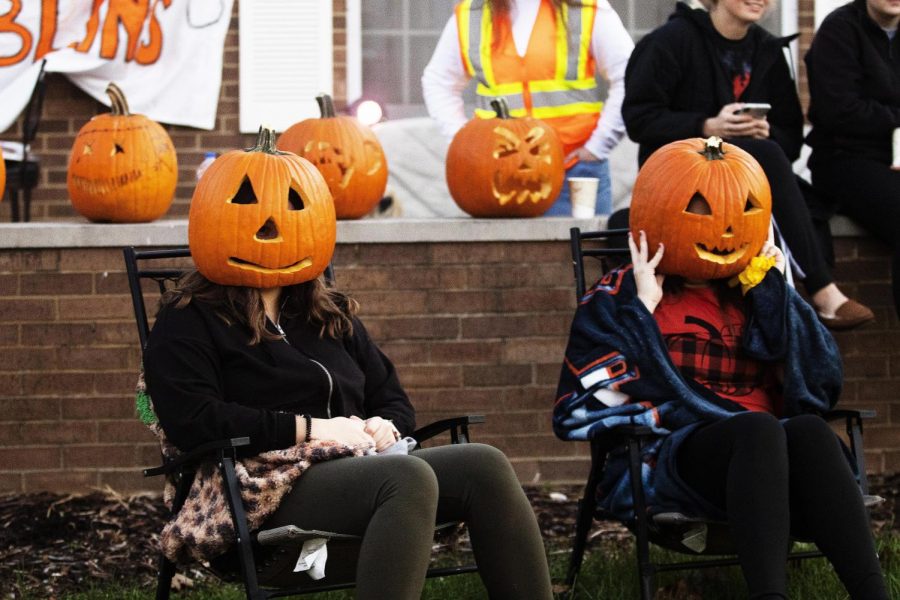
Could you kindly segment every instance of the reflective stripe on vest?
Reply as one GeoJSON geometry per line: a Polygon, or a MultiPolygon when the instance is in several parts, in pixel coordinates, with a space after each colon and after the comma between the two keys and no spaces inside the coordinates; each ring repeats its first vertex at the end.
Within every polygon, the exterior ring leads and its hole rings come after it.
{"type": "MultiPolygon", "coordinates": [[[[565,21],[566,27],[555,26],[555,70],[544,74],[545,78],[522,81],[508,80],[520,74],[494,72],[493,47],[493,17],[488,0],[463,0],[456,9],[461,57],[467,73],[479,81],[476,91],[476,117],[489,118],[496,116],[490,105],[491,100],[501,96],[506,98],[512,117],[529,115],[544,119],[560,118],[575,115],[598,115],[602,107],[599,90],[593,71],[593,59],[590,54],[590,43],[596,6],[588,0],[577,6],[562,4],[558,17],[565,21]]],[[[514,44],[510,34],[505,44],[514,44]]]]}

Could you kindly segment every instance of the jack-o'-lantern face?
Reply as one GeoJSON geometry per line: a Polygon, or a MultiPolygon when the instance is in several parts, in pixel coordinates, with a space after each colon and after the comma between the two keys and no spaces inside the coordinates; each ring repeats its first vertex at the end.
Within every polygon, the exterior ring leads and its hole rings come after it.
{"type": "Polygon", "coordinates": [[[352,219],[361,217],[368,213],[384,195],[387,182],[387,164],[383,149],[372,131],[352,116],[336,116],[330,96],[322,95],[317,98],[322,116],[315,119],[307,119],[291,126],[279,138],[277,148],[296,153],[314,164],[326,181],[334,200],[337,217],[341,219],[352,219]]]}
{"type": "Polygon", "coordinates": [[[324,271],[331,259],[335,245],[336,228],[334,208],[328,188],[319,172],[307,160],[290,153],[277,152],[274,147],[274,131],[261,129],[257,146],[246,151],[230,151],[212,163],[198,183],[191,204],[188,233],[191,253],[198,270],[207,278],[219,284],[265,288],[296,284],[315,279],[324,271]]]}
{"type": "Polygon", "coordinates": [[[634,233],[644,229],[651,249],[655,249],[661,241],[665,245],[664,256],[657,270],[663,273],[679,275],[691,279],[715,279],[729,277],[740,273],[759,252],[767,237],[771,214],[771,194],[768,182],[759,164],[746,152],[717,138],[683,140],[671,143],[654,152],[641,169],[635,182],[630,212],[630,227],[634,233]]]}
{"type": "Polygon", "coordinates": [[[528,217],[543,214],[555,201],[561,189],[564,175],[562,147],[554,130],[541,121],[533,118],[510,118],[505,101],[496,101],[497,118],[488,119],[474,118],[457,133],[448,149],[446,171],[448,187],[453,198],[464,211],[475,217],[528,217]]]}
{"type": "Polygon", "coordinates": [[[492,180],[492,194],[500,206],[513,201],[519,204],[529,202],[535,204],[548,200],[553,190],[553,156],[550,148],[551,140],[543,127],[533,127],[521,138],[510,128],[498,125],[494,130],[496,145],[492,156],[500,164],[492,180]],[[513,163],[508,166],[501,164],[507,161],[513,163]]]}

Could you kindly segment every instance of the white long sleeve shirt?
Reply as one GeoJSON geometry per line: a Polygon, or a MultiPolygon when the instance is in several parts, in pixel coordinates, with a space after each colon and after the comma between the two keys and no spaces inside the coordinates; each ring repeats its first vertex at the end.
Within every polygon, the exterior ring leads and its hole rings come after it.
{"type": "MultiPolygon", "coordinates": [[[[591,40],[591,47],[595,60],[598,75],[608,82],[609,90],[597,125],[584,147],[600,159],[607,159],[609,154],[626,132],[620,108],[624,97],[624,73],[634,44],[619,17],[607,0],[598,0],[591,40]]],[[[438,121],[442,133],[450,140],[467,121],[462,94],[470,78],[461,60],[455,12],[443,30],[433,55],[425,69],[422,78],[424,100],[430,116],[438,121]]],[[[519,54],[524,55],[538,14],[541,0],[515,0],[510,13],[514,43],[519,54]]]]}

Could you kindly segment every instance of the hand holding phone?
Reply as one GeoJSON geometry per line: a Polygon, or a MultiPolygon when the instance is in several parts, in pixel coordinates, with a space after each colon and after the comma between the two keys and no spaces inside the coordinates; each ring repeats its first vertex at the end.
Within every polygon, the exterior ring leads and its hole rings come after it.
{"type": "Polygon", "coordinates": [[[735,115],[748,115],[754,118],[764,118],[772,106],[768,103],[743,103],[741,107],[734,112],[735,115]]]}

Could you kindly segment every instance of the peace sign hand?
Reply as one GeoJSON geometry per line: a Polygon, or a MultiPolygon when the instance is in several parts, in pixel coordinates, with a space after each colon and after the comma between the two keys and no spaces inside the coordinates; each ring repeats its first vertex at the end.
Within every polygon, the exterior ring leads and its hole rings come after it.
{"type": "Polygon", "coordinates": [[[645,232],[641,229],[639,244],[635,242],[630,231],[628,241],[633,267],[633,273],[637,289],[637,295],[651,314],[663,297],[663,290],[662,286],[665,276],[654,271],[662,259],[664,251],[664,246],[661,242],[657,251],[648,261],[648,246],[645,232]]]}

